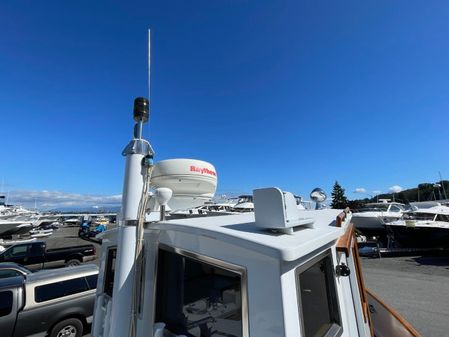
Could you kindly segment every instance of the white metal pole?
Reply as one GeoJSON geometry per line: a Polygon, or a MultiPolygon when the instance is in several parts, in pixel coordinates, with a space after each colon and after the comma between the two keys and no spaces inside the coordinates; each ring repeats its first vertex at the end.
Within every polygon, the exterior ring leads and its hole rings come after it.
{"type": "Polygon", "coordinates": [[[149,142],[141,138],[141,132],[135,132],[143,130],[140,125],[148,120],[149,110],[148,100],[141,98],[136,98],[134,105],[134,119],[136,123],[134,131],[134,137],[122,153],[126,156],[126,163],[122,199],[122,207],[120,213],[119,219],[117,247],[117,256],[115,270],[110,326],[110,335],[104,337],[123,337],[128,336],[130,329],[131,317],[134,309],[133,302],[133,289],[135,281],[135,259],[137,226],[139,215],[139,205],[143,195],[144,180],[146,177],[146,169],[143,165],[147,156],[152,158],[154,153],[149,142]]]}
{"type": "Polygon", "coordinates": [[[129,331],[130,323],[130,316],[133,309],[132,298],[134,279],[134,269],[136,237],[136,226],[131,224],[137,220],[138,206],[142,194],[143,182],[142,169],[141,164],[144,156],[141,154],[128,154],[126,157],[126,165],[122,201],[121,217],[119,221],[118,234],[117,256],[114,281],[113,297],[111,317],[110,337],[115,336],[127,336],[129,331]]]}

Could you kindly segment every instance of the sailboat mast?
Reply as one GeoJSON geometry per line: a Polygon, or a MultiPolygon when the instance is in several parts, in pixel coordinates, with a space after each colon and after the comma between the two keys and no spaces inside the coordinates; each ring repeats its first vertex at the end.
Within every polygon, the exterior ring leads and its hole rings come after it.
{"type": "Polygon", "coordinates": [[[441,183],[443,190],[444,198],[447,199],[446,190],[445,192],[444,182],[443,182],[441,173],[439,170],[438,174],[439,172],[440,182],[441,183]]]}

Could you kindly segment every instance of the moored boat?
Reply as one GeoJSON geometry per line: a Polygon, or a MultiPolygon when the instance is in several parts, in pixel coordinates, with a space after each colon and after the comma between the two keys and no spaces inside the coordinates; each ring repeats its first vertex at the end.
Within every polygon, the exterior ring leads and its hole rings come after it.
{"type": "Polygon", "coordinates": [[[383,236],[385,233],[385,225],[393,221],[401,219],[405,209],[403,204],[392,202],[380,202],[378,203],[369,203],[359,210],[355,211],[353,215],[353,223],[356,228],[365,235],[370,236],[383,236]]]}
{"type": "Polygon", "coordinates": [[[392,240],[392,246],[400,248],[449,248],[449,207],[445,206],[433,206],[435,207],[417,209],[404,214],[403,219],[386,224],[386,228],[392,240]]]}

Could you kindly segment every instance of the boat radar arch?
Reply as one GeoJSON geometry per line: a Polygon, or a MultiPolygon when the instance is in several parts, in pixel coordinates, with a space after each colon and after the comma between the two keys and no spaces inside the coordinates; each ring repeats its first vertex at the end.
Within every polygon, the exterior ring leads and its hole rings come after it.
{"type": "Polygon", "coordinates": [[[215,194],[217,186],[217,176],[215,167],[211,164],[204,161],[192,159],[168,159],[156,163],[153,170],[151,178],[151,187],[155,189],[162,188],[167,188],[171,189],[173,193],[172,197],[168,203],[169,209],[176,210],[186,209],[203,205],[206,202],[211,200],[215,194]]]}

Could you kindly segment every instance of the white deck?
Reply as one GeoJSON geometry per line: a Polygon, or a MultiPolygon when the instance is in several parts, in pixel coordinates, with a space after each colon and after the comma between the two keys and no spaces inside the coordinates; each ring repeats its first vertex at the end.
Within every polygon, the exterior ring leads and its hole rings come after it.
{"type": "Polygon", "coordinates": [[[182,232],[194,235],[212,238],[235,245],[240,245],[259,252],[259,253],[281,259],[285,261],[293,261],[318,248],[322,247],[335,240],[343,233],[343,229],[335,226],[335,221],[337,216],[342,210],[329,209],[327,210],[304,210],[304,217],[313,218],[314,220],[313,228],[303,226],[295,228],[295,232],[291,235],[267,231],[256,226],[254,217],[254,213],[235,215],[173,220],[152,224],[147,228],[159,229],[163,231],[182,232]]]}

